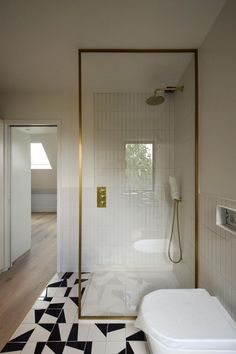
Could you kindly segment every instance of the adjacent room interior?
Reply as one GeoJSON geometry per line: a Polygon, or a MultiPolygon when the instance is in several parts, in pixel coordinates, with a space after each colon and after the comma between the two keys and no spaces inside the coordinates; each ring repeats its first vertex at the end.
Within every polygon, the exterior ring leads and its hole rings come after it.
{"type": "Polygon", "coordinates": [[[11,189],[10,187],[11,201],[10,217],[11,223],[11,262],[14,266],[23,257],[33,257],[39,259],[44,259],[44,250],[51,249],[51,255],[47,263],[51,262],[55,272],[56,268],[56,224],[57,202],[57,127],[23,126],[11,127],[11,164],[10,168],[11,178],[11,189]]]}
{"type": "MultiPolygon", "coordinates": [[[[8,296],[8,304],[1,313],[1,333],[2,341],[9,336],[9,331],[20,322],[28,310],[28,306],[33,303],[38,295],[57,270],[57,152],[58,148],[57,139],[57,126],[35,125],[19,125],[9,125],[8,129],[9,139],[5,147],[8,152],[6,156],[6,172],[10,178],[7,189],[10,197],[5,212],[6,218],[5,225],[9,226],[5,229],[9,239],[9,252],[5,241],[5,260],[8,270],[2,273],[0,279],[0,295],[16,293],[16,296],[8,296]],[[10,315],[14,308],[14,316],[10,315]]],[[[1,302],[1,307],[5,304],[1,302]]]]}

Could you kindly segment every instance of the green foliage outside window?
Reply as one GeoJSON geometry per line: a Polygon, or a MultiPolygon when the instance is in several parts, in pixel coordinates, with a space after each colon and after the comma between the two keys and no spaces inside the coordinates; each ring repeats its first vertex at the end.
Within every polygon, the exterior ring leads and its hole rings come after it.
{"type": "Polygon", "coordinates": [[[147,191],[153,189],[153,144],[137,143],[129,143],[125,145],[126,165],[126,171],[127,189],[130,191],[147,191]]]}

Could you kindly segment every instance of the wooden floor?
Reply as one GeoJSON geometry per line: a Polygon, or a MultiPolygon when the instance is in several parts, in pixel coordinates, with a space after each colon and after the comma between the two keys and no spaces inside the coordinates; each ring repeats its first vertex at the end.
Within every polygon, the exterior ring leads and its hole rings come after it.
{"type": "Polygon", "coordinates": [[[19,325],[39,295],[43,290],[48,282],[56,272],[56,214],[52,213],[34,213],[32,216],[32,249],[22,256],[16,261],[11,269],[0,275],[0,351],[19,325]]]}

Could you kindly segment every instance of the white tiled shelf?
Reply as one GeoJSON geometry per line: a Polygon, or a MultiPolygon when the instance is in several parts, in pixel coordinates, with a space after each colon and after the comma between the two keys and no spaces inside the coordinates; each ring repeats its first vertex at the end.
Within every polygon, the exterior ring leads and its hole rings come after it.
{"type": "Polygon", "coordinates": [[[216,208],[216,225],[233,234],[236,235],[236,209],[233,209],[226,206],[221,205],[217,205],[216,208]]]}

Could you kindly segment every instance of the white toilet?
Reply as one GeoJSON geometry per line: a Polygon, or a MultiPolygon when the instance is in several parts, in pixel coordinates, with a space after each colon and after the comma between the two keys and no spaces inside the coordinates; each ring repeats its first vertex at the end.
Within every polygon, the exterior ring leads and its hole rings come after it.
{"type": "Polygon", "coordinates": [[[146,333],[150,349],[153,354],[236,354],[236,324],[227,312],[216,298],[212,296],[204,289],[165,289],[155,291],[145,296],[140,307],[139,314],[135,325],[146,333]]]}

